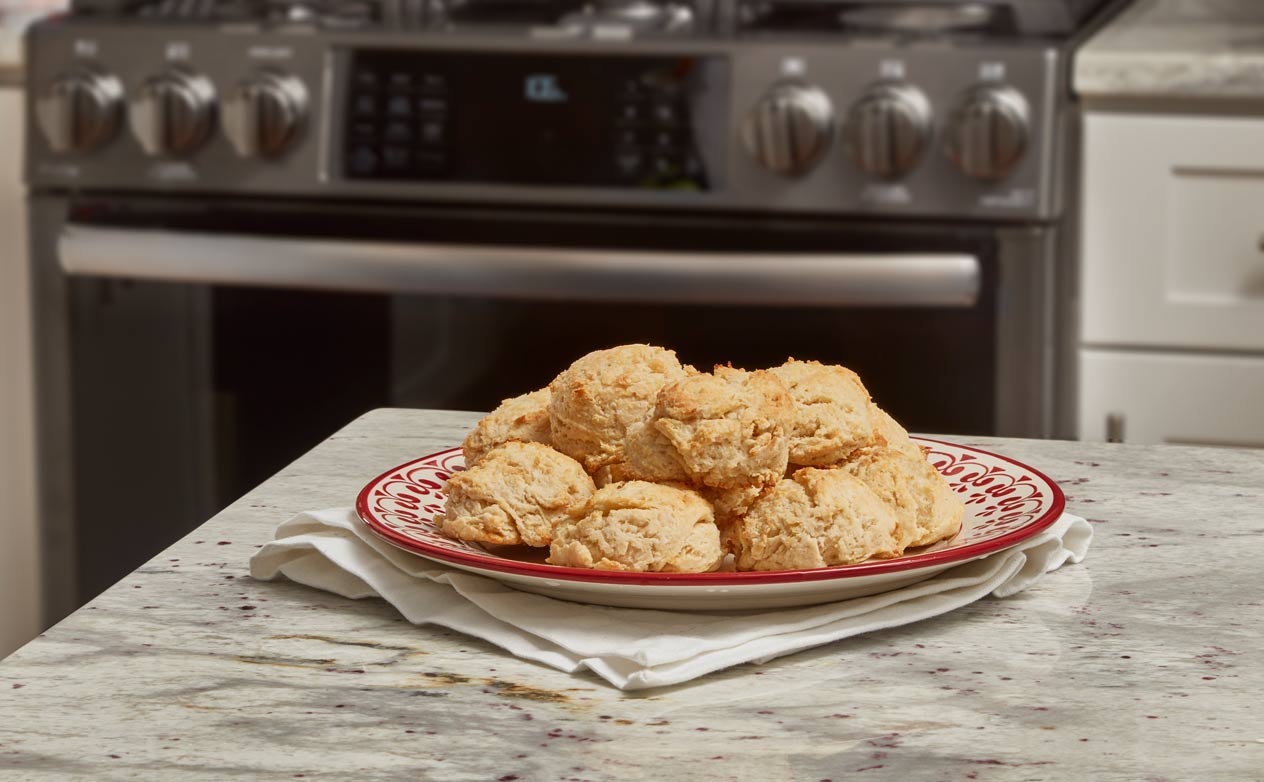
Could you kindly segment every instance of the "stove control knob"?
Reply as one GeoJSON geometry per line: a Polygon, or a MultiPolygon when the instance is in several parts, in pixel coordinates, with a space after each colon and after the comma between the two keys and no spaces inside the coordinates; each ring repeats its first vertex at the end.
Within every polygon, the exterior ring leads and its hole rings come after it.
{"type": "Polygon", "coordinates": [[[1016,89],[1003,86],[978,87],[971,91],[949,120],[946,142],[948,154],[962,172],[974,178],[987,181],[1003,179],[1011,173],[1021,160],[1026,149],[1029,132],[1029,113],[1027,101],[1016,89]]]}
{"type": "Polygon", "coordinates": [[[842,131],[844,144],[855,165],[866,174],[887,179],[899,178],[910,172],[920,159],[930,133],[931,121],[931,107],[924,94],[909,84],[882,84],[873,88],[850,110],[842,131]]]}
{"type": "Polygon", "coordinates": [[[112,138],[117,129],[123,94],[121,83],[114,76],[85,69],[59,75],[36,101],[36,118],[50,148],[57,154],[81,154],[94,150],[112,138]]]}
{"type": "Polygon", "coordinates": [[[247,158],[276,158],[283,154],[302,130],[307,118],[307,92],[302,82],[295,77],[271,71],[263,71],[240,83],[224,103],[222,113],[224,131],[240,156],[247,158]]]}
{"type": "Polygon", "coordinates": [[[214,121],[215,103],[215,89],[206,77],[187,71],[174,69],[147,80],[130,102],[129,117],[132,132],[146,154],[155,157],[178,157],[190,154],[205,142],[209,135],[214,121]]]}
{"type": "Polygon", "coordinates": [[[769,171],[785,176],[801,176],[813,168],[827,151],[832,139],[834,118],[832,105],[827,95],[816,87],[792,83],[785,83],[774,87],[747,115],[741,128],[741,140],[748,154],[769,171]]]}

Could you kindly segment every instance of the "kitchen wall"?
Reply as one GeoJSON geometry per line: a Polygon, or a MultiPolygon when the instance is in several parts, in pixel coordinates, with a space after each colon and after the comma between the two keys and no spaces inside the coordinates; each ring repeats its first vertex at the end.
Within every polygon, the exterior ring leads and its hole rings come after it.
{"type": "Polygon", "coordinates": [[[23,102],[21,89],[11,80],[4,82],[4,68],[0,68],[0,175],[0,658],[22,645],[41,630],[39,594],[40,566],[35,508],[30,330],[30,315],[25,237],[24,193],[21,179],[22,125],[23,102]]]}

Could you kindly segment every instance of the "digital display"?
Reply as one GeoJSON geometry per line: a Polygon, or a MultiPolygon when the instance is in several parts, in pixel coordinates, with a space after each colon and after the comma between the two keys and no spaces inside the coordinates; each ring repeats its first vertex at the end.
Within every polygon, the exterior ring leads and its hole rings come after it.
{"type": "Polygon", "coordinates": [[[558,74],[531,74],[526,77],[524,94],[527,100],[534,103],[565,103],[569,101],[569,95],[560,88],[558,74]]]}
{"type": "Polygon", "coordinates": [[[707,189],[708,180],[696,137],[691,108],[708,72],[705,58],[484,55],[365,51],[354,54],[349,81],[344,173],[351,178],[430,180],[481,183],[707,189]]]}

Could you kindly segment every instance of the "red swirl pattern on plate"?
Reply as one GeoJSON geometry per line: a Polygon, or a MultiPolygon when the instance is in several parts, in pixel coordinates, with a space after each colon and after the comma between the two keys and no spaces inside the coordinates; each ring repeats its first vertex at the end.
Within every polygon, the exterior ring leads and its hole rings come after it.
{"type": "Polygon", "coordinates": [[[1052,500],[1047,487],[1030,475],[1016,470],[1013,463],[996,463],[980,456],[996,456],[957,449],[949,450],[937,443],[932,446],[927,458],[947,480],[966,505],[966,511],[978,522],[962,530],[950,543],[950,548],[965,545],[1018,529],[1037,518],[1052,500]]]}
{"type": "Polygon", "coordinates": [[[382,476],[366,487],[369,513],[373,521],[360,514],[372,527],[375,523],[404,537],[426,545],[454,551],[461,551],[491,556],[479,546],[444,536],[435,523],[435,518],[442,513],[445,499],[443,488],[453,473],[464,468],[462,452],[459,448],[453,448],[402,466],[382,476]]]}
{"type": "Polygon", "coordinates": [[[854,565],[809,570],[690,574],[668,573],[632,573],[578,569],[516,560],[443,535],[434,521],[443,511],[445,482],[465,465],[459,447],[432,454],[387,471],[364,487],[357,499],[357,513],[375,534],[400,548],[431,559],[494,571],[566,581],[655,584],[761,584],[851,577],[962,562],[1008,548],[1044,530],[1061,515],[1066,500],[1057,484],[1033,468],[1003,456],[975,448],[920,438],[913,438],[929,449],[928,458],[965,502],[965,514],[961,531],[949,541],[895,559],[870,561],[854,565]]]}

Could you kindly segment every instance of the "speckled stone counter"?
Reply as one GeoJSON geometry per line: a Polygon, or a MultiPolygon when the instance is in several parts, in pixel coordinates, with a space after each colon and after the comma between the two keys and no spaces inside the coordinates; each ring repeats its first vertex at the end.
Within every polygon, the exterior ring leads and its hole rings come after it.
{"type": "Polygon", "coordinates": [[[1117,98],[1221,100],[1247,100],[1264,98],[1264,3],[1259,0],[1138,0],[1103,28],[1077,52],[1074,70],[1074,90],[1084,98],[1117,98]]]}
{"type": "Polygon", "coordinates": [[[988,599],[932,620],[841,642],[760,665],[744,665],[682,686],[623,694],[590,675],[573,676],[514,658],[487,644],[451,632],[408,625],[381,601],[350,601],[285,582],[254,583],[247,575],[247,559],[281,521],[300,509],[350,504],[361,485],[387,467],[459,441],[472,414],[383,410],[356,421],[0,665],[0,780],[352,779],[359,780],[804,780],[1259,779],[1264,762],[1264,731],[1259,705],[1264,675],[1264,452],[960,438],[1031,463],[1065,486],[1069,509],[1093,521],[1097,538],[1086,562],[1057,571],[1028,591],[1007,600],[988,599]]]}

